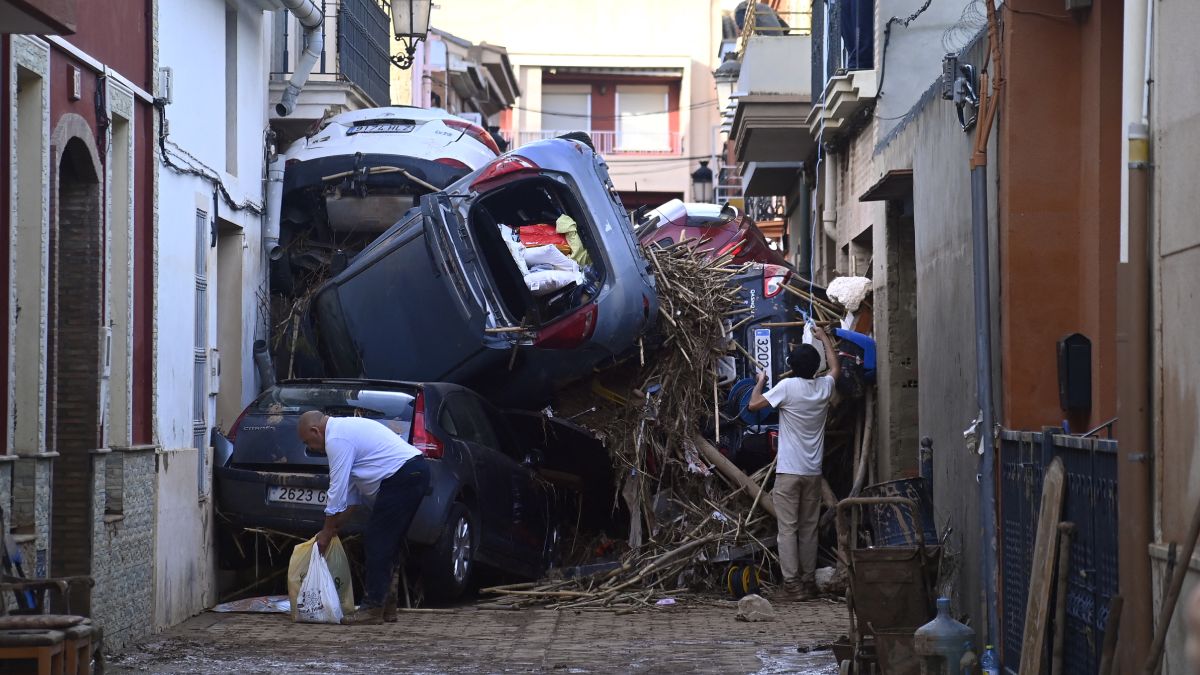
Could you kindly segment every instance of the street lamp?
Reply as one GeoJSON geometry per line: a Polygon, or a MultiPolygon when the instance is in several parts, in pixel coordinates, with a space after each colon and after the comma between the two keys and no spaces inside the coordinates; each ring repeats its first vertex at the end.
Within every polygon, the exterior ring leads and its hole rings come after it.
{"type": "Polygon", "coordinates": [[[708,168],[709,160],[700,160],[698,169],[691,173],[692,187],[692,198],[694,202],[707,203],[712,203],[714,190],[713,179],[713,171],[708,168]]]}
{"type": "Polygon", "coordinates": [[[728,106],[732,94],[740,75],[741,64],[736,58],[736,53],[732,52],[726,54],[726,59],[713,73],[716,87],[719,110],[723,113],[728,106]]]}
{"type": "Polygon", "coordinates": [[[407,69],[412,66],[417,43],[426,39],[429,29],[432,0],[392,0],[392,14],[395,39],[403,44],[405,53],[391,56],[391,62],[401,69],[407,69]]]}

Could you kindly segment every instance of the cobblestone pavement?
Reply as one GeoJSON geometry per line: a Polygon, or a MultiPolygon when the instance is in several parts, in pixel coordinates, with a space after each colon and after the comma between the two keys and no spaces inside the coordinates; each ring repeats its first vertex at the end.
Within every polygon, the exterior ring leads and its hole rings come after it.
{"type": "Polygon", "coordinates": [[[846,605],[831,600],[775,604],[778,621],[750,623],[736,621],[736,602],[689,599],[681,604],[620,615],[611,611],[558,611],[539,609],[512,611],[483,611],[469,605],[447,611],[402,613],[399,624],[351,627],[293,624],[286,615],[206,613],[111,658],[109,673],[348,673],[371,672],[462,673],[561,672],[565,673],[644,672],[781,673],[832,674],[838,672],[828,645],[847,630],[846,605]]]}

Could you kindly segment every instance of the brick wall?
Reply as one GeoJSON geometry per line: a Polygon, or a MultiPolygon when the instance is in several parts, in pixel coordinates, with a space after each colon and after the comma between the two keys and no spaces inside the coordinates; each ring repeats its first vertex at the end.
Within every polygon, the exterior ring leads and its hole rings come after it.
{"type": "Polygon", "coordinates": [[[93,508],[91,500],[82,497],[91,493],[94,482],[91,452],[100,447],[99,404],[100,331],[103,310],[101,289],[103,250],[100,216],[100,184],[82,141],[73,138],[65,146],[58,176],[56,239],[51,287],[54,298],[54,319],[51,327],[55,354],[51,420],[54,430],[54,448],[60,455],[54,467],[51,575],[58,576],[91,573],[93,508]]]}

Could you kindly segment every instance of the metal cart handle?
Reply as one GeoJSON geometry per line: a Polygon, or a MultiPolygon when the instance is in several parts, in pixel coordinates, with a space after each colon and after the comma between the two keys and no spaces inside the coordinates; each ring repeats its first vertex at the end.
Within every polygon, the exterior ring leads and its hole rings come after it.
{"type": "MultiPolygon", "coordinates": [[[[847,511],[855,507],[888,504],[894,504],[908,506],[914,519],[919,519],[920,515],[916,502],[908,498],[891,496],[893,497],[854,497],[841,500],[836,506],[836,525],[839,539],[843,544],[842,549],[849,552],[849,534],[845,520],[847,511]]],[[[923,554],[925,546],[923,526],[919,521],[915,527],[918,550],[923,554]]]]}

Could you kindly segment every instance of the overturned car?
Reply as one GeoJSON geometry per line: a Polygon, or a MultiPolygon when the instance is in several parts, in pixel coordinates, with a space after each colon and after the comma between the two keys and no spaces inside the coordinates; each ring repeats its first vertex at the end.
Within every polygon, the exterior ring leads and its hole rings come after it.
{"type": "Polygon", "coordinates": [[[538,406],[560,387],[631,350],[652,326],[658,310],[655,284],[602,158],[586,143],[577,140],[553,139],[522,146],[440,191],[430,194],[354,259],[349,266],[318,289],[308,311],[314,344],[324,375],[336,377],[451,381],[471,386],[489,399],[515,406],[538,406]]]}

